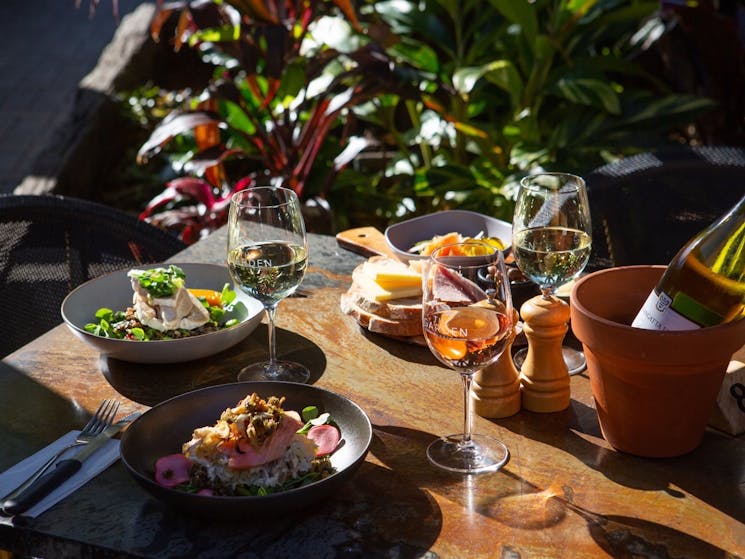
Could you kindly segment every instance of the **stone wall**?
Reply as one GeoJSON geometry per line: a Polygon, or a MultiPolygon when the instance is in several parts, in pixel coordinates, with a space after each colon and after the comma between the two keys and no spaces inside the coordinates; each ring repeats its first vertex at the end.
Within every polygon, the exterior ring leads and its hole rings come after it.
{"type": "Polygon", "coordinates": [[[129,90],[151,81],[166,88],[183,86],[183,82],[193,75],[192,68],[200,63],[195,53],[188,49],[181,53],[174,53],[168,42],[170,35],[164,34],[163,41],[155,43],[149,35],[150,22],[155,11],[154,4],[141,4],[134,11],[123,18],[111,42],[103,51],[96,66],[80,83],[76,93],[73,110],[63,124],[56,129],[34,163],[32,171],[14,191],[18,194],[60,194],[95,200],[99,199],[98,187],[120,160],[131,142],[132,135],[126,131],[127,124],[114,97],[119,92],[129,90]]]}

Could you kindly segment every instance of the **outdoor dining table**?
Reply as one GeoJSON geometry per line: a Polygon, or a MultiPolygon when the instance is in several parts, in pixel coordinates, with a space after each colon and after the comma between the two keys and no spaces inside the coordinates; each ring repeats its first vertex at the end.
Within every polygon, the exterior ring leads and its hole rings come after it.
{"type": "MultiPolygon", "coordinates": [[[[37,518],[0,518],[0,547],[13,553],[43,557],[310,557],[574,558],[623,557],[698,558],[745,557],[745,439],[709,429],[697,450],[679,458],[645,459],[612,450],[600,433],[587,372],[571,377],[571,406],[563,412],[543,414],[524,411],[498,421],[475,416],[474,431],[501,439],[511,451],[508,463],[498,472],[469,476],[446,473],[430,466],[424,449],[437,436],[459,432],[462,427],[462,396],[459,375],[439,364],[427,348],[366,332],[339,308],[340,295],[350,286],[352,271],[364,258],[340,248],[332,236],[309,235],[310,264],[300,295],[282,301],[277,316],[279,353],[309,365],[313,384],[349,398],[367,412],[373,426],[373,439],[365,462],[337,494],[301,510],[291,510],[272,518],[249,515],[228,519],[209,519],[174,510],[139,486],[119,461],[37,518]]],[[[197,388],[235,381],[240,366],[265,356],[267,342],[264,324],[237,346],[205,360],[171,365],[138,365],[102,358],[61,324],[0,362],[0,471],[5,470],[72,429],[80,428],[104,397],[121,400],[120,414],[143,411],[166,399],[197,388]]],[[[220,230],[175,256],[170,261],[225,263],[225,230],[220,230]]]]}

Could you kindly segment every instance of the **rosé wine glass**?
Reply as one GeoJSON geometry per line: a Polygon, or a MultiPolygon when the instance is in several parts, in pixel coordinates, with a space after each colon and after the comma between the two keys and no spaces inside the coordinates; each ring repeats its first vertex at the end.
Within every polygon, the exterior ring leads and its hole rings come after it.
{"type": "Polygon", "coordinates": [[[508,343],[514,324],[509,280],[501,251],[484,243],[466,242],[442,247],[433,252],[425,264],[423,278],[423,332],[430,350],[438,360],[459,373],[462,381],[464,405],[464,433],[440,437],[427,448],[428,459],[436,466],[454,472],[470,474],[497,470],[505,464],[509,456],[508,448],[501,442],[493,438],[472,433],[472,411],[471,388],[474,374],[479,370],[497,361],[508,343]]]}

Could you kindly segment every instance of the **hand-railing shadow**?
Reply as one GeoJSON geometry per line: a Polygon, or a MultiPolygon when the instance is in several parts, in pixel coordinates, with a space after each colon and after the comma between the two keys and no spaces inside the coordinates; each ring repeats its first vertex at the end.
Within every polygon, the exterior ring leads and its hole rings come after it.
{"type": "MultiPolygon", "coordinates": [[[[183,363],[165,364],[144,364],[130,363],[102,356],[99,360],[99,366],[105,378],[120,394],[136,402],[151,406],[182,393],[213,385],[236,382],[239,370],[245,365],[267,358],[267,326],[261,323],[254,332],[240,343],[216,355],[202,359],[183,363]]],[[[327,363],[323,350],[310,340],[293,332],[277,328],[277,348],[278,358],[301,362],[309,368],[311,373],[310,383],[316,383],[324,373],[327,363]]]]}

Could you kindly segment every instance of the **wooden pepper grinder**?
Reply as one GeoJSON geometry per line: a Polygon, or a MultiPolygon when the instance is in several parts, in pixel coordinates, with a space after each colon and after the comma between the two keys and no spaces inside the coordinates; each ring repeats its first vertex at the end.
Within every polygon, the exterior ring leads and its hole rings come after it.
{"type": "Polygon", "coordinates": [[[562,353],[562,343],[568,328],[570,313],[569,305],[555,296],[545,298],[541,295],[530,299],[523,304],[520,311],[523,321],[523,330],[528,341],[527,355],[521,367],[520,376],[522,395],[522,404],[525,409],[536,412],[555,412],[568,408],[570,401],[570,377],[562,353]]]}
{"type": "MultiPolygon", "coordinates": [[[[503,418],[516,414],[520,409],[521,405],[520,382],[519,372],[514,365],[511,354],[511,348],[517,334],[517,329],[514,327],[503,353],[495,363],[475,373],[471,396],[474,410],[478,415],[488,418],[503,418]]],[[[514,309],[513,314],[513,324],[517,325],[519,320],[519,313],[514,309]]]]}

